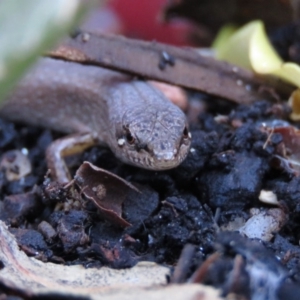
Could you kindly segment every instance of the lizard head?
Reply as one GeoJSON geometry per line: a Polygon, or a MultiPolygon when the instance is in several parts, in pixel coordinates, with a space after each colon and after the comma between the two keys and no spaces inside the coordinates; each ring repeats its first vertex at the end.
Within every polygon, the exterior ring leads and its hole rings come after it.
{"type": "Polygon", "coordinates": [[[122,160],[130,164],[147,169],[156,170],[164,170],[173,168],[179,165],[186,157],[189,151],[191,142],[191,136],[184,113],[176,106],[169,103],[164,107],[157,110],[157,107],[137,108],[124,113],[122,123],[116,135],[119,150],[115,154],[122,160]]]}

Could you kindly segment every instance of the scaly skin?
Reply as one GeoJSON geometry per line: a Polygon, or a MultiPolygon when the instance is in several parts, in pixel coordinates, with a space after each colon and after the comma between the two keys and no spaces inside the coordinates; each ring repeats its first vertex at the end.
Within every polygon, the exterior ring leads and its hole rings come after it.
{"type": "Polygon", "coordinates": [[[124,162],[143,168],[155,170],[162,170],[176,167],[184,160],[190,148],[191,136],[187,128],[187,123],[184,113],[167,99],[162,93],[146,82],[141,80],[133,80],[130,76],[117,72],[94,66],[89,66],[47,58],[42,58],[17,86],[4,104],[0,112],[0,116],[15,121],[46,127],[68,133],[90,133],[97,142],[106,145],[124,162]]]}

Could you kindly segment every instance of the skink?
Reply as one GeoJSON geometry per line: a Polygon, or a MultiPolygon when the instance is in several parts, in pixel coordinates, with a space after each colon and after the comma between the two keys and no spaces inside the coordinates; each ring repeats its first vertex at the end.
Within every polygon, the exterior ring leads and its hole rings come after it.
{"type": "Polygon", "coordinates": [[[0,110],[0,116],[10,120],[46,127],[60,131],[74,134],[56,141],[50,145],[47,151],[48,164],[55,179],[65,182],[70,179],[65,164],[61,161],[61,157],[81,151],[86,148],[96,144],[103,144],[109,147],[117,157],[126,163],[152,170],[163,170],[176,167],[185,159],[190,147],[191,137],[184,113],[167,99],[161,92],[143,80],[137,80],[128,75],[99,67],[85,65],[48,58],[42,58],[17,86],[9,96],[0,110]]]}

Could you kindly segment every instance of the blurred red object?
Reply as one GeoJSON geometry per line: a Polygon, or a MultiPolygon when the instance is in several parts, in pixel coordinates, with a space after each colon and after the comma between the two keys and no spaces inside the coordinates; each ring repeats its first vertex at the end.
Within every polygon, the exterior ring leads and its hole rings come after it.
{"type": "Polygon", "coordinates": [[[163,9],[167,3],[167,0],[110,0],[107,3],[105,8],[98,11],[94,11],[83,27],[88,30],[122,34],[129,37],[147,40],[154,40],[175,45],[190,45],[192,44],[189,38],[195,29],[194,25],[188,21],[182,19],[174,20],[168,23],[164,22],[161,17],[163,9]]]}

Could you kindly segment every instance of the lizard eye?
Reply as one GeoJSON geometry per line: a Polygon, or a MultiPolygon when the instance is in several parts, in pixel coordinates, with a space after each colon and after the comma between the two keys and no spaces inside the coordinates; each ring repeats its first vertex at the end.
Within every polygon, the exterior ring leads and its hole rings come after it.
{"type": "Polygon", "coordinates": [[[127,130],[126,135],[126,139],[128,143],[132,145],[133,143],[134,145],[135,139],[132,135],[129,130],[127,130]]]}
{"type": "Polygon", "coordinates": [[[126,140],[128,144],[132,145],[133,144],[135,143],[135,138],[131,133],[129,129],[129,126],[127,125],[123,125],[123,135],[124,141],[126,140]]]}

